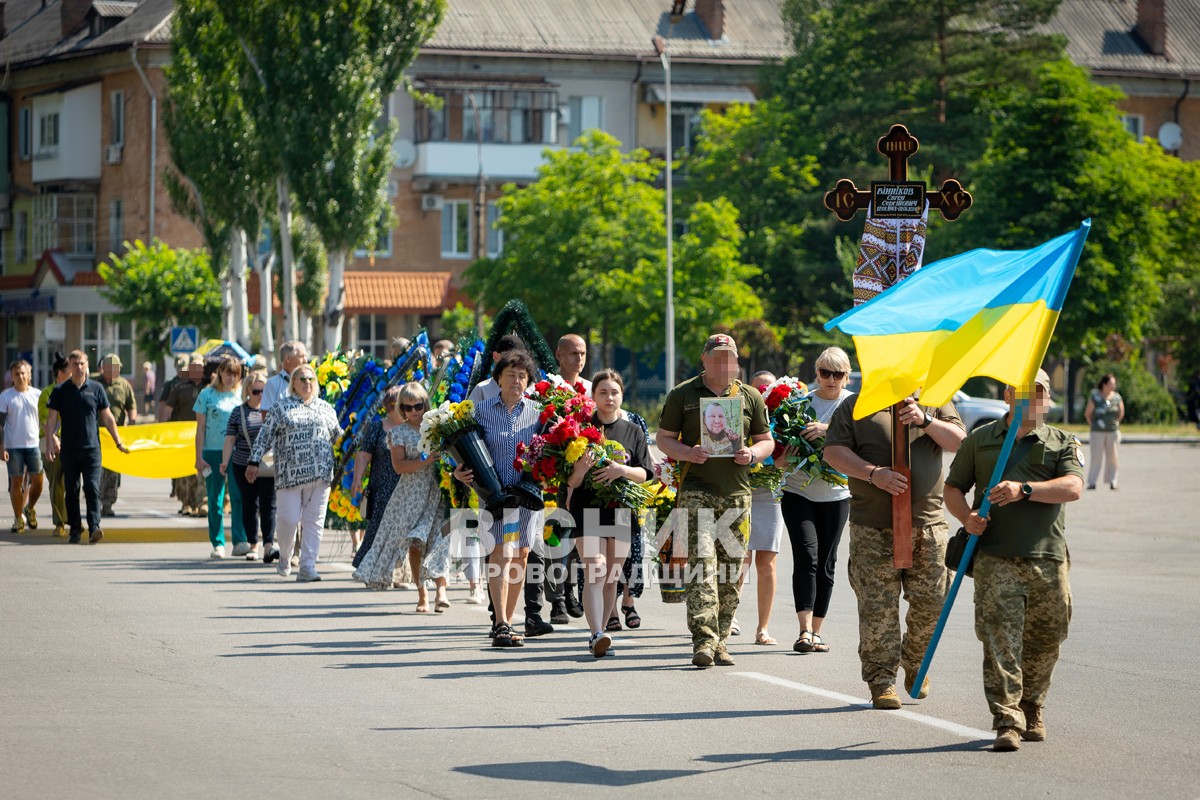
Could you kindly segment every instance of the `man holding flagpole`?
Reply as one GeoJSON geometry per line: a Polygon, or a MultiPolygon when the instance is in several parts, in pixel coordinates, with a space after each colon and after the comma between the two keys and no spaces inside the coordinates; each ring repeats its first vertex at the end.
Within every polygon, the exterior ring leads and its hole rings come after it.
{"type": "MultiPolygon", "coordinates": [[[[903,493],[909,480],[890,467],[893,448],[892,415],[887,407],[857,421],[853,416],[853,402],[843,402],[830,420],[823,454],[829,465],[848,476],[851,493],[849,580],[857,597],[859,617],[859,651],[863,680],[868,684],[875,709],[899,709],[902,705],[894,686],[899,666],[904,668],[908,689],[934,631],[949,583],[943,560],[948,536],[942,505],[942,452],[956,452],[966,434],[952,402],[938,407],[926,407],[910,396],[902,401],[898,417],[909,437],[911,459],[912,567],[898,570],[893,562],[892,497],[903,493]],[[899,608],[901,592],[908,600],[905,633],[901,632],[899,608]]],[[[927,680],[918,696],[927,696],[927,680]]]]}
{"type": "Polygon", "coordinates": [[[1023,414],[1016,434],[1017,444],[998,484],[987,490],[1016,408],[1016,391],[1010,385],[1004,395],[1011,408],[1006,418],[974,430],[966,439],[953,462],[945,486],[946,509],[973,535],[980,536],[974,570],[976,632],[984,647],[984,690],[997,732],[995,751],[1016,751],[1023,740],[1043,742],[1047,736],[1042,713],[1061,642],[1067,638],[1071,604],[1064,504],[1081,498],[1084,482],[1082,447],[1076,436],[1043,424],[1050,400],[1049,378],[1045,370],[1037,370],[1034,393],[1023,414]],[[978,513],[986,493],[992,507],[985,518],[978,513]],[[968,506],[965,493],[975,487],[973,503],[968,506]]]}

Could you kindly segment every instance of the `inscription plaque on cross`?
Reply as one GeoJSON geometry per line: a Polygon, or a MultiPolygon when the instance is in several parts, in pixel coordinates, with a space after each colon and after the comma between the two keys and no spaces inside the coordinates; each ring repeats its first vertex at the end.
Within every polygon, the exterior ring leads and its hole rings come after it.
{"type": "MultiPolygon", "coordinates": [[[[896,124],[877,143],[877,150],[889,161],[889,181],[872,181],[870,191],[859,189],[850,179],[841,179],[824,197],[824,204],[840,221],[849,222],[859,210],[869,210],[869,217],[877,219],[919,219],[923,217],[926,205],[939,211],[946,221],[954,221],[974,203],[971,194],[955,179],[947,179],[937,191],[929,192],[923,182],[908,180],[907,160],[919,150],[919,142],[903,124],[896,124]]],[[[905,492],[892,498],[893,564],[898,569],[912,567],[911,471],[909,465],[909,430],[899,419],[900,403],[890,409],[893,452],[893,470],[903,475],[907,482],[905,492]]],[[[897,281],[904,276],[897,270],[897,281]]]]}

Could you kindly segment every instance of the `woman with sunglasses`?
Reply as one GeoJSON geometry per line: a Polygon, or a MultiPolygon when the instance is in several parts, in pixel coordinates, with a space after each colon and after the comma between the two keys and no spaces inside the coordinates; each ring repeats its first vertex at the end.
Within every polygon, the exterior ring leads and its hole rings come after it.
{"type": "Polygon", "coordinates": [[[391,465],[389,436],[394,427],[405,423],[406,412],[399,408],[400,386],[390,386],[385,393],[382,402],[384,416],[373,419],[368,425],[356,457],[350,494],[361,510],[363,499],[367,500],[368,522],[362,541],[353,557],[352,564],[357,568],[372,547],[391,495],[397,484],[399,476],[391,465]],[[364,476],[368,478],[365,493],[363,488],[364,476]]]}
{"type": "Polygon", "coordinates": [[[310,364],[301,364],[292,371],[288,384],[288,394],[271,408],[254,445],[245,473],[246,480],[252,484],[257,481],[260,461],[269,450],[275,452],[276,522],[280,549],[279,574],[286,578],[291,572],[290,560],[295,543],[297,526],[301,526],[298,582],[321,581],[316,567],[335,462],[334,446],[342,432],[333,407],[320,398],[315,371],[310,364]]]}
{"type": "Polygon", "coordinates": [[[421,458],[419,428],[428,404],[427,393],[421,384],[413,382],[400,387],[397,406],[404,423],[395,425],[388,434],[391,467],[399,477],[385,509],[371,548],[364,556],[354,577],[374,589],[386,589],[392,586],[394,571],[403,558],[408,557],[418,589],[417,613],[429,612],[425,581],[431,578],[436,582],[435,610],[441,612],[450,606],[446,598],[449,539],[440,535],[444,516],[435,460],[421,458]]]}
{"type": "Polygon", "coordinates": [[[225,548],[223,524],[225,494],[228,488],[232,515],[231,524],[234,546],[231,555],[244,556],[251,552],[243,523],[241,495],[235,483],[230,484],[222,467],[224,446],[229,419],[232,413],[241,404],[237,389],[242,377],[243,370],[241,362],[232,356],[224,356],[213,375],[210,384],[199,393],[193,408],[197,421],[196,440],[196,469],[204,478],[207,496],[207,510],[208,528],[212,550],[209,558],[225,558],[225,548]]]}
{"type": "MultiPolygon", "coordinates": [[[[828,483],[818,477],[810,480],[804,472],[796,472],[784,483],[781,509],[793,551],[793,594],[801,633],[792,648],[799,653],[828,652],[830,647],[822,640],[821,632],[832,594],[838,546],[849,515],[849,488],[828,483]]],[[[849,381],[850,364],[848,355],[841,348],[831,347],[822,352],[816,361],[818,389],[809,397],[818,421],[808,423],[802,436],[810,442],[824,438],[830,420],[837,407],[851,395],[845,388],[849,381]]]]}
{"type": "Polygon", "coordinates": [[[245,475],[253,447],[265,420],[266,413],[260,408],[268,376],[265,371],[251,371],[242,383],[242,405],[231,413],[227,426],[220,473],[226,475],[230,470],[241,498],[242,522],[251,549],[246,555],[246,560],[253,561],[260,557],[259,542],[259,529],[261,524],[262,542],[261,558],[265,564],[279,559],[279,550],[274,537],[275,497],[275,482],[273,477],[260,476],[252,485],[245,475]]]}

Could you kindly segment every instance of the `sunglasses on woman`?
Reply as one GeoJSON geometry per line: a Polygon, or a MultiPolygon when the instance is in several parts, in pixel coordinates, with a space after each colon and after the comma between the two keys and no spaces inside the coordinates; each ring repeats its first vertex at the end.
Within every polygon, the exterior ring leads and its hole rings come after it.
{"type": "Polygon", "coordinates": [[[262,395],[264,390],[262,389],[251,389],[250,394],[254,396],[258,396],[262,395]]]}
{"type": "Polygon", "coordinates": [[[398,406],[403,413],[408,413],[414,411],[424,410],[426,404],[422,403],[413,404],[399,403],[398,406]]]}
{"type": "Polygon", "coordinates": [[[833,379],[840,380],[846,376],[846,371],[833,371],[822,368],[818,368],[817,372],[820,378],[827,379],[833,379]]]}

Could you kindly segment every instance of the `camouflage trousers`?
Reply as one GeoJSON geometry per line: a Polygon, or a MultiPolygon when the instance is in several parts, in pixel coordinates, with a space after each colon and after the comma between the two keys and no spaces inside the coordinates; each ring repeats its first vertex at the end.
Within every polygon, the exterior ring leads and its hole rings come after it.
{"type": "Polygon", "coordinates": [[[192,508],[199,508],[207,503],[207,495],[204,480],[199,474],[189,476],[177,479],[175,486],[175,494],[183,509],[192,508]]]}
{"type": "Polygon", "coordinates": [[[103,468],[101,479],[100,497],[102,509],[110,508],[114,504],[118,498],[118,491],[121,483],[120,474],[103,468]]]}
{"type": "Polygon", "coordinates": [[[993,728],[1013,727],[1024,731],[1026,724],[1022,701],[1039,707],[1045,704],[1061,643],[1067,638],[1072,609],[1068,563],[1045,558],[1003,558],[981,553],[977,557],[974,573],[975,628],[984,650],[983,680],[985,696],[993,716],[993,728]]]}
{"type": "Polygon", "coordinates": [[[65,498],[65,480],[60,459],[56,458],[52,461],[44,458],[44,470],[48,484],[52,513],[52,520],[55,527],[66,527],[68,523],[65,498]]]}
{"type": "Polygon", "coordinates": [[[739,601],[738,583],[749,535],[750,494],[725,497],[689,490],[678,493],[677,508],[687,511],[687,565],[684,571],[688,626],[692,635],[693,649],[714,648],[725,645],[739,601]]]}
{"type": "Polygon", "coordinates": [[[943,564],[948,534],[947,524],[940,522],[913,530],[913,568],[897,569],[893,566],[893,537],[891,528],[881,529],[851,523],[848,570],[850,583],[857,597],[859,621],[859,651],[862,678],[874,691],[895,685],[898,667],[915,677],[937,623],[950,584],[950,574],[943,564]],[[902,593],[908,604],[903,635],[899,617],[900,600],[902,593]]]}

